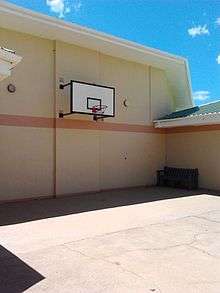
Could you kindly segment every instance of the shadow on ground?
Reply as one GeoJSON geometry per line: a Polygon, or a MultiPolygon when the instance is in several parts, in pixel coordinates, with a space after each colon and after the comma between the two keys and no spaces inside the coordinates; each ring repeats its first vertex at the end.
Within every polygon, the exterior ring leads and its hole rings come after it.
{"type": "MultiPolygon", "coordinates": [[[[194,191],[170,188],[150,187],[146,188],[137,188],[118,191],[103,192],[85,195],[71,196],[53,199],[46,199],[30,200],[25,202],[9,203],[0,204],[0,226],[13,224],[48,218],[90,211],[137,204],[182,197],[198,195],[205,192],[200,190],[194,191]]],[[[208,193],[209,194],[217,195],[218,194],[208,193]]]]}
{"type": "Polygon", "coordinates": [[[27,289],[44,279],[42,275],[29,266],[19,258],[6,249],[0,245],[0,292],[5,293],[14,293],[23,292],[27,289]]]}

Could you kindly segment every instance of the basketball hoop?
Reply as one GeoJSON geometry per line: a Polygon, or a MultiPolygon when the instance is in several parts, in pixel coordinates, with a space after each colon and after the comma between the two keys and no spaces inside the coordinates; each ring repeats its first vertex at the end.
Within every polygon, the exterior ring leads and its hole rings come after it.
{"type": "Polygon", "coordinates": [[[106,109],[107,109],[108,106],[106,105],[101,105],[103,106],[97,105],[96,105],[92,107],[92,113],[95,115],[99,115],[104,114],[106,109]]]}
{"type": "Polygon", "coordinates": [[[104,116],[101,116],[105,113],[105,109],[106,110],[108,106],[106,105],[96,105],[94,106],[93,106],[91,110],[92,110],[92,114],[94,114],[93,120],[94,119],[96,122],[98,119],[102,119],[102,121],[104,116]]]}

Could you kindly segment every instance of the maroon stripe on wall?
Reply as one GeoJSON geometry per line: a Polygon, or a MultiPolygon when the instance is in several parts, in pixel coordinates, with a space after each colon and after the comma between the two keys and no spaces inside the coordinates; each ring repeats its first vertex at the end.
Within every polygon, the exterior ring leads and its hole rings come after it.
{"type": "Polygon", "coordinates": [[[58,118],[54,119],[54,118],[30,116],[18,115],[0,114],[0,125],[11,126],[29,127],[48,128],[73,129],[97,130],[110,131],[128,132],[141,133],[157,133],[162,134],[183,133],[198,132],[209,131],[220,130],[220,124],[207,125],[193,126],[187,126],[167,128],[154,128],[153,125],[142,125],[122,123],[117,123],[107,122],[97,121],[99,122],[85,120],[58,118]]]}
{"type": "Polygon", "coordinates": [[[165,129],[157,129],[152,126],[132,124],[120,123],[112,123],[97,121],[99,122],[82,120],[58,118],[56,120],[56,125],[54,122],[54,118],[39,117],[16,115],[0,114],[0,125],[11,126],[35,127],[44,128],[55,128],[53,127],[64,129],[79,129],[94,130],[117,131],[124,132],[147,133],[165,133],[165,129]]]}
{"type": "Polygon", "coordinates": [[[166,132],[162,129],[156,129],[152,126],[141,125],[131,124],[120,123],[102,122],[87,121],[83,120],[67,119],[57,119],[57,128],[76,129],[98,130],[113,131],[129,132],[144,133],[162,133],[166,132]]]}
{"type": "Polygon", "coordinates": [[[52,118],[37,117],[29,116],[16,115],[0,114],[0,125],[11,126],[19,126],[30,127],[49,128],[53,128],[54,126],[54,119],[52,118]]]}

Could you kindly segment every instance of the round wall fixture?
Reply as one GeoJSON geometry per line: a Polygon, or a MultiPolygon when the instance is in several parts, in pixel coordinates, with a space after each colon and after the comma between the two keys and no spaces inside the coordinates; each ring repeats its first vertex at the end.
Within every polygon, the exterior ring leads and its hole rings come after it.
{"type": "Polygon", "coordinates": [[[9,84],[7,87],[8,92],[13,93],[16,91],[16,86],[12,84],[9,84]]]}
{"type": "Polygon", "coordinates": [[[123,106],[127,108],[129,107],[130,103],[129,99],[128,98],[124,98],[123,102],[123,106]]]}

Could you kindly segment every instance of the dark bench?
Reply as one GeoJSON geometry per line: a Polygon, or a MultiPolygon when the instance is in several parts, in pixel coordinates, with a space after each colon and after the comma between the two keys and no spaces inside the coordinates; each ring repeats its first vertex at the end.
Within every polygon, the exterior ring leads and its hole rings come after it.
{"type": "Polygon", "coordinates": [[[164,167],[164,170],[158,170],[157,173],[157,185],[160,186],[164,186],[181,187],[191,189],[197,189],[198,187],[198,177],[199,173],[197,167],[196,169],[178,168],[168,167],[164,167]]]}

